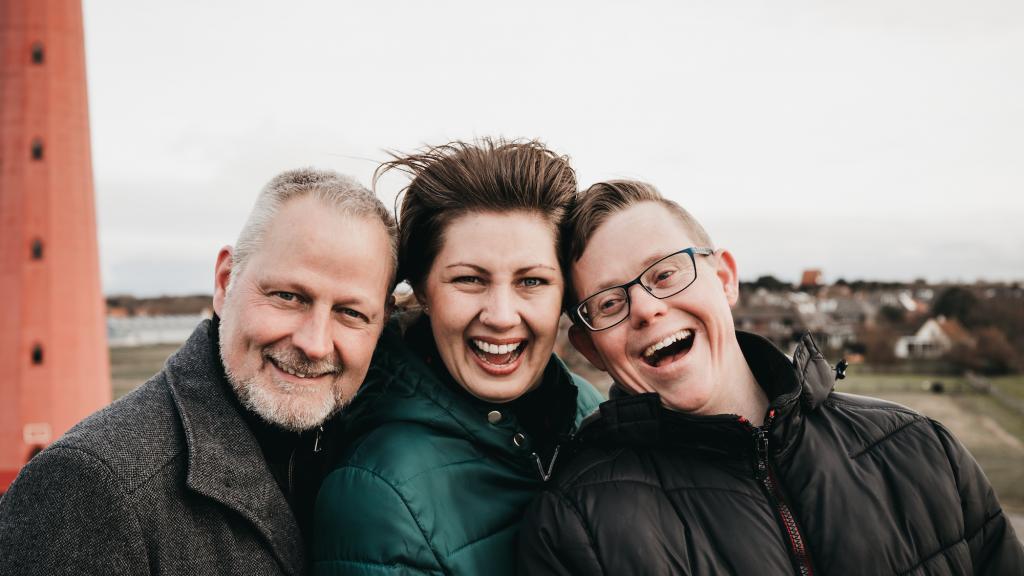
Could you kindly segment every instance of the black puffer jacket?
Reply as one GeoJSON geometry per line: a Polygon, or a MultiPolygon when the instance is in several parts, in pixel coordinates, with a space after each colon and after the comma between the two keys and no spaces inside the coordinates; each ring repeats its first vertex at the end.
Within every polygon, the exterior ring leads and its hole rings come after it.
{"type": "Polygon", "coordinates": [[[805,574],[1024,575],[1024,553],[986,478],[972,457],[942,425],[894,403],[832,392],[834,373],[807,335],[791,361],[765,339],[742,332],[737,336],[749,366],[772,400],[764,427],[756,428],[736,416],[693,417],[661,408],[657,394],[620,397],[602,404],[599,415],[581,428],[575,455],[531,507],[521,532],[521,574],[647,575],[654,574],[805,574]]]}

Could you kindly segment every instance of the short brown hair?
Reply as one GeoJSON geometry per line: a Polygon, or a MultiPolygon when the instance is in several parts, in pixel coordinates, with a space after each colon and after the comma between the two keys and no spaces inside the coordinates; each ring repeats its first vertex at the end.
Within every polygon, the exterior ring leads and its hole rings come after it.
{"type": "Polygon", "coordinates": [[[567,284],[566,293],[566,305],[575,304],[576,297],[571,284],[572,278],[569,266],[581,258],[588,242],[598,228],[611,216],[632,206],[645,202],[653,202],[661,205],[678,218],[700,247],[713,248],[712,240],[701,224],[687,211],[677,203],[662,196],[655,186],[645,182],[633,180],[612,180],[591,185],[588,189],[580,193],[563,230],[564,244],[563,260],[566,264],[565,276],[567,284]]]}
{"type": "MultiPolygon", "coordinates": [[[[412,176],[412,180],[400,195],[399,226],[399,255],[398,276],[415,288],[420,287],[443,244],[445,228],[455,219],[468,213],[524,211],[537,214],[551,224],[557,243],[561,241],[561,228],[577,191],[576,176],[566,156],[558,155],[536,140],[522,141],[484,138],[473,142],[456,141],[404,156],[393,154],[394,160],[381,164],[375,175],[375,182],[386,170],[397,169],[412,176]]],[[[561,246],[556,244],[557,254],[563,254],[561,246]]]]}

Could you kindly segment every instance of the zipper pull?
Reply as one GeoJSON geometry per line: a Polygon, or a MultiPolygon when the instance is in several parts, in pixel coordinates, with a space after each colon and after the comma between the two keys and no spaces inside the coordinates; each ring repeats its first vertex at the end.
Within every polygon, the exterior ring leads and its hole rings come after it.
{"type": "Polygon", "coordinates": [[[754,429],[754,447],[756,458],[756,476],[758,480],[763,480],[768,474],[769,431],[775,415],[775,409],[770,409],[762,425],[754,429]]]}
{"type": "Polygon", "coordinates": [[[323,431],[323,427],[321,424],[318,428],[315,434],[314,444],[313,449],[313,453],[318,453],[322,451],[320,444],[321,435],[323,431]]]}
{"type": "Polygon", "coordinates": [[[755,475],[758,480],[763,480],[767,475],[768,436],[766,431],[763,427],[759,427],[754,430],[754,445],[756,460],[756,468],[755,475]]]}

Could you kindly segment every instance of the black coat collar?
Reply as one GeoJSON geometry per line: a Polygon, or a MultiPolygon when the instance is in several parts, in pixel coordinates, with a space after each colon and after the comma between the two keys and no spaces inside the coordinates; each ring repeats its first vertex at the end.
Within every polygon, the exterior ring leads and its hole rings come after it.
{"type": "MultiPolygon", "coordinates": [[[[624,394],[616,385],[611,394],[612,399],[600,405],[600,411],[582,425],[578,438],[581,444],[596,442],[604,444],[631,446],[667,446],[709,458],[745,455],[753,451],[752,426],[736,415],[696,416],[670,410],[662,406],[659,395],[655,393],[635,395],[624,394]]],[[[769,411],[774,411],[770,432],[774,449],[784,453],[792,448],[798,436],[803,417],[816,409],[833,390],[834,373],[808,334],[803,336],[791,360],[764,337],[737,331],[737,339],[750,368],[769,398],[769,411]]]]}

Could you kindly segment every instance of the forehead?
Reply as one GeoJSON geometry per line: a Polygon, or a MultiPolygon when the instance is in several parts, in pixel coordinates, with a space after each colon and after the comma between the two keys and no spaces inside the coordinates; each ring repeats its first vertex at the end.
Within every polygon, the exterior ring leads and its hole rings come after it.
{"type": "Polygon", "coordinates": [[[645,202],[627,208],[608,217],[592,234],[580,259],[572,265],[573,280],[578,296],[588,295],[601,289],[627,282],[635,277],[656,260],[669,254],[688,247],[695,246],[695,240],[676,214],[659,204],[651,202],[645,202]]]}
{"type": "Polygon", "coordinates": [[[445,228],[443,242],[435,263],[445,265],[454,260],[466,260],[474,263],[487,262],[498,264],[505,262],[512,264],[514,260],[526,259],[549,265],[557,262],[554,229],[541,215],[523,211],[505,213],[487,212],[475,212],[462,215],[451,221],[445,228]]]}
{"type": "Polygon", "coordinates": [[[245,269],[245,273],[260,281],[293,283],[304,289],[328,294],[383,298],[389,278],[391,256],[389,239],[383,225],[372,218],[350,215],[311,197],[303,197],[286,203],[267,227],[262,243],[245,269]]]}

